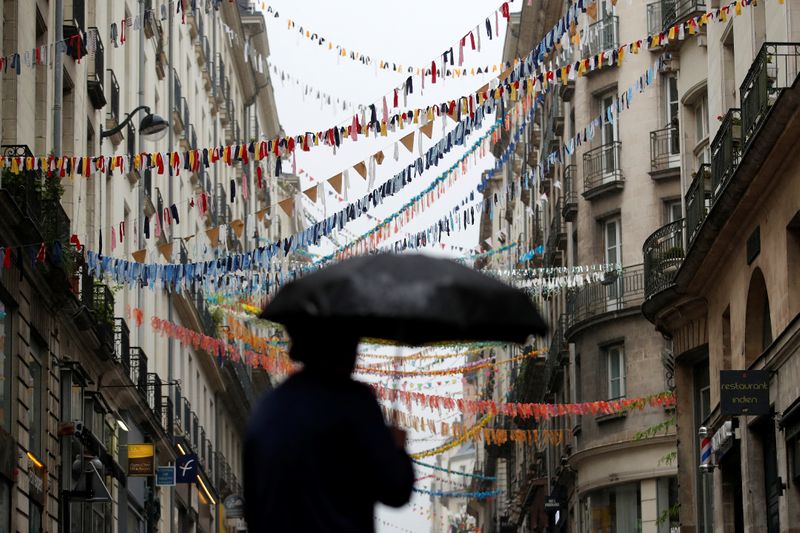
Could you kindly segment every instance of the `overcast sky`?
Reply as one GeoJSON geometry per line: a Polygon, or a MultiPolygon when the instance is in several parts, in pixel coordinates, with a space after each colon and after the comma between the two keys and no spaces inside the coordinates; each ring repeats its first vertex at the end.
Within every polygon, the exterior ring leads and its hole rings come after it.
{"type": "MultiPolygon", "coordinates": [[[[380,102],[381,98],[404,80],[405,76],[364,66],[335,54],[286,29],[288,18],[338,44],[378,59],[383,58],[406,65],[430,66],[431,60],[455,44],[467,32],[483,22],[501,3],[483,0],[407,0],[390,2],[383,0],[307,0],[300,2],[289,0],[275,0],[267,3],[280,13],[280,19],[268,19],[267,24],[272,63],[292,78],[274,80],[281,124],[288,135],[327,128],[335,124],[349,123],[353,113],[321,104],[314,96],[304,96],[303,84],[351,102],[368,104],[380,102]]],[[[401,167],[411,162],[415,156],[400,147],[400,162],[393,162],[391,144],[398,136],[346,143],[335,156],[329,148],[318,148],[298,157],[298,170],[303,169],[303,188],[313,183],[308,175],[318,180],[327,179],[383,148],[387,160],[378,168],[376,185],[386,181],[401,167]]],[[[409,107],[423,107],[475,91],[487,82],[491,76],[447,80],[434,86],[426,85],[425,93],[420,96],[418,78],[414,80],[416,94],[408,101],[409,107]]],[[[431,224],[476,188],[482,170],[495,164],[491,155],[483,160],[428,212],[407,229],[423,229],[431,224]]],[[[415,495],[412,505],[400,510],[379,509],[378,518],[411,531],[429,531],[431,524],[420,514],[419,505],[427,509],[430,504],[427,496],[415,495]]],[[[381,219],[391,213],[445,170],[465,151],[460,147],[436,168],[429,171],[395,198],[370,213],[381,219]]],[[[482,37],[482,52],[465,51],[465,66],[480,66],[499,62],[506,25],[502,23],[499,37],[491,41],[482,37]]],[[[476,247],[478,230],[477,225],[469,231],[454,234],[449,243],[461,247],[476,247]]],[[[366,182],[351,170],[351,198],[366,192],[366,182]]],[[[350,225],[353,234],[360,234],[374,226],[373,220],[364,217],[350,225]]],[[[432,448],[441,441],[413,440],[412,450],[432,448]]],[[[442,127],[437,120],[432,139],[422,144],[425,150],[441,136],[442,127]]],[[[377,521],[378,532],[387,533],[401,531],[377,521]]],[[[430,435],[418,433],[409,435],[413,439],[422,439],[430,435]]],[[[480,134],[475,134],[466,142],[469,147],[480,134]]],[[[418,477],[429,474],[431,470],[419,470],[418,477]]],[[[333,248],[330,244],[319,251],[327,253],[333,248]]],[[[336,208],[336,204],[328,203],[329,212],[336,208]]],[[[429,482],[420,482],[418,486],[427,487],[429,482]]],[[[452,389],[435,393],[454,393],[452,389]]]]}

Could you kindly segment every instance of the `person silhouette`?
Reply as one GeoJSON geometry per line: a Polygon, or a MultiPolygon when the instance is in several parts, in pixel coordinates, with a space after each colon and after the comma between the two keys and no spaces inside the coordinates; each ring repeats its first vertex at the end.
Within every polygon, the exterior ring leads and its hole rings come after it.
{"type": "Polygon", "coordinates": [[[291,340],[290,357],[305,366],[260,400],[250,419],[244,446],[243,478],[246,521],[250,532],[374,532],[374,504],[378,502],[398,508],[410,500],[414,479],[412,462],[405,450],[405,432],[385,425],[379,405],[369,387],[351,379],[357,356],[358,337],[308,326],[304,328],[287,328],[291,340]]]}

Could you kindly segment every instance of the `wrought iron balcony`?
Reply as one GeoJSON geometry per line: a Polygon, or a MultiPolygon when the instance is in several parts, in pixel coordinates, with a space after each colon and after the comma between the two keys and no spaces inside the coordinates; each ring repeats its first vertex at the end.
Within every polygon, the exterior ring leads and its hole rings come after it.
{"type": "Polygon", "coordinates": [[[679,130],[678,126],[669,126],[662,129],[650,132],[651,177],[655,178],[663,176],[667,174],[678,174],[680,170],[680,143],[679,130]]]}
{"type": "Polygon", "coordinates": [[[748,145],[769,110],[782,90],[791,87],[800,72],[800,43],[773,43],[763,44],[754,62],[751,66],[740,88],[741,103],[742,132],[744,145],[748,145]]]}
{"type": "Polygon", "coordinates": [[[734,172],[741,158],[742,150],[742,132],[741,111],[737,107],[728,110],[716,135],[711,145],[712,185],[713,199],[717,198],[734,172]]]}
{"type": "MultiPolygon", "coordinates": [[[[107,115],[106,126],[107,129],[112,129],[119,125],[120,121],[120,88],[113,70],[107,69],[109,85],[108,93],[110,97],[109,107],[107,115]]],[[[121,133],[111,136],[112,142],[117,145],[122,139],[121,133]]]]}
{"type": "Polygon", "coordinates": [[[596,318],[603,314],[622,311],[639,307],[644,299],[644,272],[643,265],[636,265],[623,268],[621,272],[612,272],[606,275],[606,279],[601,283],[595,283],[582,287],[568,299],[567,306],[566,333],[567,337],[575,327],[582,323],[596,318]]]}
{"type": "Polygon", "coordinates": [[[685,220],[681,219],[660,228],[648,237],[643,246],[645,293],[645,299],[649,299],[653,295],[670,287],[673,283],[674,278],[685,257],[684,241],[685,225],[685,220]]]}
{"type": "Polygon", "coordinates": [[[174,433],[174,417],[175,409],[171,398],[167,395],[163,395],[161,400],[163,408],[161,412],[161,425],[168,437],[172,437],[174,433]]]}
{"type": "Polygon", "coordinates": [[[547,391],[552,391],[557,385],[558,380],[563,374],[563,366],[568,360],[569,349],[564,334],[567,318],[566,314],[563,314],[559,317],[556,329],[553,332],[545,366],[545,372],[547,387],[547,391]]]}
{"type": "Polygon", "coordinates": [[[192,420],[191,415],[192,413],[191,404],[187,398],[183,396],[182,401],[182,410],[181,421],[185,438],[189,439],[192,431],[192,420]]]}
{"type": "Polygon", "coordinates": [[[696,15],[705,13],[706,9],[706,3],[702,0],[662,0],[663,27],[661,31],[665,31],[676,24],[681,23],[696,15]]]}
{"type": "Polygon", "coordinates": [[[589,199],[611,191],[620,190],[624,187],[624,179],[621,168],[621,144],[618,140],[591,150],[583,154],[584,190],[583,194],[584,198],[589,199]]]}
{"type": "Polygon", "coordinates": [[[126,322],[123,318],[117,317],[114,320],[114,350],[115,360],[122,365],[125,371],[126,375],[130,375],[130,333],[126,322]]]}
{"type": "Polygon", "coordinates": [[[619,32],[618,17],[612,16],[600,19],[589,27],[589,41],[588,46],[590,55],[595,55],[601,52],[617,48],[619,40],[619,32]]]}
{"type": "Polygon", "coordinates": [[[577,165],[569,165],[564,170],[563,176],[562,203],[562,215],[567,222],[573,222],[576,218],[578,206],[577,183],[577,165]]]}
{"type": "Polygon", "coordinates": [[[566,235],[562,219],[562,206],[561,199],[558,199],[553,210],[553,214],[549,228],[549,233],[545,248],[545,266],[561,266],[561,246],[566,240],[566,235]]]}
{"type": "Polygon", "coordinates": [[[87,81],[87,91],[92,104],[95,109],[100,109],[105,106],[107,102],[104,93],[104,49],[100,33],[96,27],[89,29],[94,32],[96,37],[95,52],[88,58],[87,81]]]}
{"type": "Polygon", "coordinates": [[[711,207],[712,203],[712,191],[711,168],[710,164],[703,164],[694,175],[693,180],[688,189],[685,200],[686,206],[686,221],[687,245],[691,245],[696,235],[711,207]]]}
{"type": "Polygon", "coordinates": [[[139,347],[130,347],[130,371],[129,375],[132,383],[136,386],[139,393],[142,397],[146,397],[147,392],[148,376],[147,378],[148,359],[143,349],[139,347]]]}
{"type": "Polygon", "coordinates": [[[199,437],[199,420],[197,415],[193,410],[191,413],[192,428],[191,433],[191,442],[194,449],[197,449],[197,445],[199,437]]]}
{"type": "Polygon", "coordinates": [[[146,376],[147,382],[144,397],[151,411],[157,420],[161,421],[163,416],[162,397],[161,391],[162,385],[160,377],[155,373],[147,373],[146,376]]]}

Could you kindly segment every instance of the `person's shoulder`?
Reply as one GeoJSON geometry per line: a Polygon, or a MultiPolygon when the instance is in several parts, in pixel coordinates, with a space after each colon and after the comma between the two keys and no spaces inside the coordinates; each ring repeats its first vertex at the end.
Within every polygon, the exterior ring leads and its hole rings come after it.
{"type": "Polygon", "coordinates": [[[350,387],[354,395],[361,397],[368,398],[376,401],[376,396],[372,385],[363,382],[352,380],[350,380],[350,387]]]}

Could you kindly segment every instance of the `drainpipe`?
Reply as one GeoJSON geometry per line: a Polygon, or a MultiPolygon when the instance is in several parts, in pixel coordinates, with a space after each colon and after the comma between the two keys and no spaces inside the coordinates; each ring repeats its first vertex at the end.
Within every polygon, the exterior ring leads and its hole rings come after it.
{"type": "Polygon", "coordinates": [[[63,0],[55,0],[55,40],[56,40],[54,64],[54,93],[53,116],[53,151],[57,156],[61,155],[62,149],[61,143],[62,139],[62,114],[63,92],[63,56],[60,48],[63,44],[63,0]]]}
{"type": "MultiPolygon", "coordinates": [[[[173,29],[174,9],[168,9],[168,27],[169,31],[168,50],[168,103],[167,116],[171,118],[174,104],[173,29]]],[[[168,338],[167,363],[167,370],[168,382],[172,382],[174,378],[173,371],[173,340],[168,338]]],[[[175,495],[175,487],[170,487],[169,510],[169,531],[175,529],[174,519],[175,495]]],[[[173,315],[173,306],[172,291],[168,290],[167,294],[168,312],[168,319],[171,324],[174,320],[173,315]]],[[[173,183],[171,166],[170,165],[167,198],[167,206],[172,205],[173,183]]],[[[170,127],[171,131],[168,134],[168,152],[171,153],[173,149],[173,131],[170,127]]],[[[140,74],[140,83],[143,78],[140,74]]],[[[188,489],[191,491],[191,484],[188,489]]]]}

